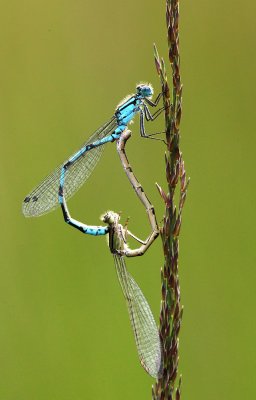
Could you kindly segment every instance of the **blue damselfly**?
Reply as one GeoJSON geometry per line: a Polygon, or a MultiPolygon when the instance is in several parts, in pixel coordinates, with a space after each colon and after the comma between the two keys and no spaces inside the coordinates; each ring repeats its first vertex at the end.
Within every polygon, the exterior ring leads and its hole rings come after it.
{"type": "Polygon", "coordinates": [[[153,139],[154,134],[146,135],[144,124],[145,119],[152,122],[162,112],[163,108],[158,109],[152,116],[148,106],[156,107],[161,97],[162,93],[157,96],[155,101],[151,101],[153,90],[152,86],[148,84],[138,84],[136,93],[125,98],[117,107],[114,116],[106,123],[102,126],[70,157],[66,161],[62,163],[49,175],[24,199],[22,207],[23,213],[26,217],[40,216],[56,208],[59,204],[59,193],[65,185],[65,198],[68,199],[79,189],[90,175],[100,158],[105,144],[117,140],[128,125],[134,118],[136,114],[140,114],[140,131],[141,137],[153,139]]]}

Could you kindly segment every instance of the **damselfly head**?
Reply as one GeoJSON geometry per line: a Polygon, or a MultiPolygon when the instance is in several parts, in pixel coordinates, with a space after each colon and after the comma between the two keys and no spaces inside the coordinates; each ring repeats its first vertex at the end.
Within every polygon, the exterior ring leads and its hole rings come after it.
{"type": "Polygon", "coordinates": [[[137,94],[139,94],[142,98],[151,97],[153,94],[153,87],[149,84],[142,83],[138,85],[137,84],[136,90],[137,88],[137,94]]]}
{"type": "Polygon", "coordinates": [[[106,213],[101,216],[101,220],[106,223],[111,225],[119,222],[120,218],[120,215],[112,211],[107,211],[106,213]]]}

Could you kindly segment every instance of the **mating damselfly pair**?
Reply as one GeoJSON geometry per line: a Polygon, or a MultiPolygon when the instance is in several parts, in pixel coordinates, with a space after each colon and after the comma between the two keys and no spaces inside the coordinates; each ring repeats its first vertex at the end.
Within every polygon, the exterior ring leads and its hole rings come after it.
{"type": "Polygon", "coordinates": [[[29,217],[42,215],[54,209],[60,204],[66,222],[84,233],[96,236],[108,234],[110,251],[113,255],[118,278],[125,298],[139,356],[142,366],[152,377],[160,377],[162,373],[162,354],[161,343],[157,327],[149,305],[139,287],[127,270],[124,256],[131,257],[143,255],[159,234],[154,209],[133,173],[125,152],[125,144],[131,133],[127,129],[128,125],[134,118],[136,114],[140,114],[140,135],[145,138],[154,138],[145,132],[144,120],[153,121],[161,112],[163,108],[158,109],[152,116],[148,106],[156,107],[161,97],[161,92],[154,102],[150,100],[153,92],[152,86],[145,84],[139,84],[137,88],[137,93],[126,98],[118,106],[113,117],[93,134],[78,151],[61,164],[36,187],[23,201],[23,212],[25,216],[29,217]],[[130,182],[144,206],[148,215],[152,230],[145,242],[139,239],[119,223],[120,218],[119,214],[109,211],[104,215],[103,220],[108,226],[93,226],[84,224],[74,219],[70,216],[66,201],[79,189],[90,175],[99,160],[105,143],[117,141],[117,149],[124,169],[130,182]],[[137,249],[131,250],[126,242],[129,235],[142,245],[137,249]]]}

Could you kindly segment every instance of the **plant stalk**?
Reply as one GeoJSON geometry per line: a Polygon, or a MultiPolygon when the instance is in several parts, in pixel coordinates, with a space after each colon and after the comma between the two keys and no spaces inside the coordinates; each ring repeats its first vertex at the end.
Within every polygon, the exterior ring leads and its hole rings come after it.
{"type": "Polygon", "coordinates": [[[158,184],[156,184],[165,206],[163,225],[160,230],[163,247],[164,263],[161,273],[162,296],[159,329],[163,350],[163,375],[156,382],[152,389],[152,400],[181,400],[181,374],[178,378],[179,348],[179,334],[183,310],[180,297],[180,287],[178,269],[179,247],[179,237],[182,219],[182,212],[186,197],[189,180],[187,180],[184,163],[180,149],[180,124],[182,108],[182,87],[180,75],[179,30],[179,0],[166,0],[166,17],[168,48],[168,53],[172,76],[171,90],[168,81],[164,60],[159,57],[156,46],[154,46],[155,65],[161,82],[165,112],[166,139],[165,166],[167,188],[165,192],[158,184]],[[179,198],[177,204],[175,204],[174,196],[179,198]]]}

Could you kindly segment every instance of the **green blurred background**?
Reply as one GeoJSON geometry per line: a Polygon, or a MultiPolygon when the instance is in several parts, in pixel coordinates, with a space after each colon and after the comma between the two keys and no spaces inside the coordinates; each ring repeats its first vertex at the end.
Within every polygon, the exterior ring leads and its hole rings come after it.
{"type": "MultiPolygon", "coordinates": [[[[0,400],[18,400],[149,399],[153,381],[139,365],[125,305],[105,239],[84,236],[64,224],[59,210],[38,219],[25,219],[21,213],[21,200],[40,180],[73,151],[97,128],[111,116],[118,102],[141,81],[151,81],[157,93],[160,88],[153,61],[152,43],[156,41],[160,53],[167,59],[164,1],[92,2],[77,0],[7,1],[1,1],[0,31],[1,62],[0,67],[1,92],[0,103],[1,164],[0,173],[1,184],[0,351],[0,400]]],[[[182,299],[185,309],[180,341],[180,370],[183,375],[183,398],[192,400],[207,399],[251,399],[256,396],[255,379],[255,211],[255,124],[253,119],[255,103],[255,1],[181,1],[181,48],[184,95],[181,145],[191,183],[185,208],[180,247],[180,272],[182,299]]],[[[98,216],[108,208],[123,212],[123,218],[130,216],[130,230],[145,238],[150,229],[145,212],[128,183],[119,162],[114,145],[108,145],[92,177],[69,204],[74,217],[90,224],[99,224],[98,216]]],[[[133,138],[128,145],[128,153],[135,172],[155,206],[159,221],[163,214],[163,205],[154,185],[156,181],[165,187],[164,166],[164,147],[161,143],[140,140],[137,121],[133,126],[133,138]]],[[[143,258],[128,260],[129,269],[145,293],[158,320],[160,300],[160,268],[163,262],[160,239],[143,258]]],[[[163,128],[163,119],[147,127],[150,132],[163,128]]]]}

